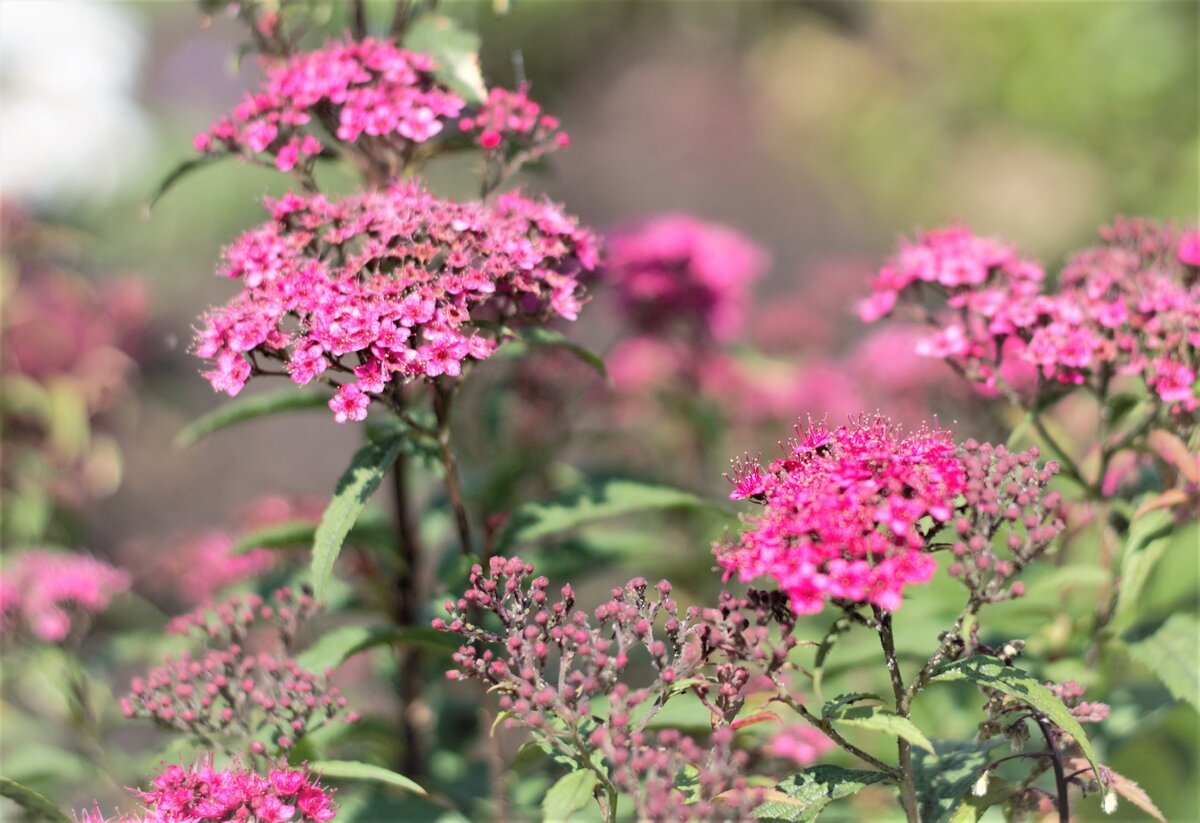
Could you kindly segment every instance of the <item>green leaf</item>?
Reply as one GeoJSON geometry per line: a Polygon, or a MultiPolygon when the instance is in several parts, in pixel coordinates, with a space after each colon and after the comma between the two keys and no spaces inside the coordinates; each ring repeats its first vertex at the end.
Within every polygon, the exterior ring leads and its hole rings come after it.
{"type": "Polygon", "coordinates": [[[1003,739],[993,739],[980,744],[969,742],[934,740],[934,754],[919,750],[913,752],[913,774],[921,809],[921,820],[930,823],[947,823],[952,819],[967,793],[971,791],[983,768],[991,762],[990,751],[1003,743],[1003,739]]]}
{"type": "Polygon", "coordinates": [[[843,706],[831,710],[826,716],[837,723],[876,732],[903,739],[913,745],[933,752],[932,743],[910,719],[902,717],[895,712],[878,706],[843,706]]]}
{"type": "Polygon", "coordinates": [[[242,535],[235,544],[231,553],[235,555],[241,555],[257,549],[285,549],[311,545],[315,534],[316,524],[302,520],[293,520],[264,527],[242,535]]]}
{"type": "Polygon", "coordinates": [[[657,511],[678,510],[714,510],[724,512],[721,508],[688,492],[668,487],[621,479],[612,479],[595,484],[574,489],[549,502],[528,503],[518,507],[498,540],[500,547],[534,541],[568,531],[607,518],[657,511]]]}
{"type": "Polygon", "coordinates": [[[149,213],[169,190],[182,179],[194,171],[226,157],[230,155],[224,153],[212,154],[205,153],[181,162],[168,173],[152,193],[146,205],[146,212],[149,213]]]}
{"type": "Polygon", "coordinates": [[[505,329],[504,331],[514,335],[514,339],[505,342],[496,352],[502,357],[518,357],[524,355],[533,346],[546,346],[560,348],[569,352],[597,372],[602,379],[607,380],[608,374],[603,358],[595,352],[579,344],[572,341],[560,332],[543,327],[526,327],[515,329],[505,329]]]}
{"type": "Polygon", "coordinates": [[[1142,592],[1154,567],[1162,557],[1170,544],[1170,537],[1175,525],[1172,513],[1161,509],[1148,512],[1134,519],[1131,525],[1121,561],[1121,586],[1119,591],[1114,625],[1125,626],[1133,621],[1142,592]]]}
{"type": "Polygon", "coordinates": [[[406,432],[398,430],[385,439],[366,444],[355,455],[350,465],[339,480],[334,494],[322,517],[314,536],[311,576],[315,596],[319,602],[323,598],[337,557],[346,538],[363,508],[393,464],[405,441],[406,432]]]}
{"type": "Polygon", "coordinates": [[[329,397],[311,391],[294,388],[288,388],[272,392],[250,395],[230,401],[192,422],[177,435],[175,442],[177,448],[185,448],[218,431],[243,422],[287,411],[325,407],[329,397]]]}
{"type": "Polygon", "coordinates": [[[852,796],[867,786],[885,781],[887,777],[883,772],[851,769],[828,765],[822,765],[808,768],[781,781],[768,796],[768,800],[754,810],[755,818],[790,823],[809,823],[816,820],[821,811],[834,800],[852,796]]]}
{"type": "Polygon", "coordinates": [[[983,796],[975,796],[971,791],[964,795],[962,800],[949,819],[949,823],[978,823],[989,808],[1005,802],[1011,798],[1017,791],[1017,787],[1000,778],[990,775],[987,790],[983,796]]]}
{"type": "Polygon", "coordinates": [[[423,788],[410,779],[400,774],[379,766],[355,761],[328,760],[311,762],[308,765],[310,769],[325,778],[332,778],[336,780],[352,780],[378,783],[421,795],[428,794],[423,788]]]}
{"type": "Polygon", "coordinates": [[[1200,622],[1191,614],[1175,613],[1151,635],[1142,641],[1129,644],[1128,649],[1133,657],[1152,671],[1176,699],[1187,700],[1195,709],[1200,710],[1200,622]]]}
{"type": "Polygon", "coordinates": [[[356,653],[370,647],[379,638],[391,630],[381,626],[343,625],[328,631],[297,656],[297,664],[313,672],[319,672],[336,667],[356,653]]]}
{"type": "Polygon", "coordinates": [[[838,695],[824,705],[822,709],[822,717],[826,719],[833,719],[846,707],[851,706],[852,704],[866,700],[873,700],[882,701],[881,697],[872,693],[866,693],[854,692],[838,695]]]}
{"type": "Polygon", "coordinates": [[[597,773],[589,769],[578,769],[568,773],[561,778],[549,789],[542,802],[543,816],[544,821],[556,823],[567,821],[572,813],[584,807],[593,797],[598,781],[597,773]]]}
{"type": "Polygon", "coordinates": [[[826,662],[829,655],[839,638],[851,628],[851,622],[844,617],[836,619],[823,638],[816,652],[812,676],[812,690],[818,700],[824,702],[823,684],[826,662]]]}
{"type": "Polygon", "coordinates": [[[482,77],[478,54],[481,41],[477,34],[460,29],[449,17],[437,14],[426,14],[411,24],[404,37],[403,45],[410,50],[428,53],[435,62],[434,76],[471,103],[481,103],[487,96],[487,90],[482,77]]]}
{"type": "Polygon", "coordinates": [[[16,804],[30,812],[37,818],[55,823],[72,823],[72,818],[64,811],[51,801],[39,793],[21,784],[0,776],[0,796],[13,800],[16,804]]]}
{"type": "Polygon", "coordinates": [[[1013,697],[1040,712],[1061,729],[1074,738],[1090,765],[1099,773],[1099,763],[1093,747],[1085,732],[1071,712],[1049,689],[1023,670],[1005,665],[996,658],[982,655],[949,663],[934,670],[930,682],[943,682],[967,680],[1000,691],[1013,697]]]}

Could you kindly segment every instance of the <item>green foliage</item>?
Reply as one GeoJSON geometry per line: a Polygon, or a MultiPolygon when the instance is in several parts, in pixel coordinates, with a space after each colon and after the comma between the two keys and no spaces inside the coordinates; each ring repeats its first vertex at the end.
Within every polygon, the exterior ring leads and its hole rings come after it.
{"type": "Polygon", "coordinates": [[[310,574],[315,595],[319,601],[323,598],[337,557],[346,538],[363,508],[395,461],[408,435],[405,430],[396,430],[381,440],[369,442],[358,451],[338,482],[335,492],[323,515],[315,533],[310,574]]]}
{"type": "Polygon", "coordinates": [[[175,442],[178,448],[187,448],[213,433],[238,424],[288,411],[319,408],[327,406],[329,397],[311,391],[295,388],[288,388],[271,392],[249,395],[232,400],[192,422],[177,435],[175,442]]]}
{"type": "Polygon", "coordinates": [[[564,533],[600,520],[621,516],[676,510],[697,510],[718,511],[724,514],[725,510],[691,493],[670,487],[622,479],[609,479],[596,484],[573,489],[548,502],[529,503],[519,507],[497,540],[502,549],[564,533]]]}
{"type": "Polygon", "coordinates": [[[426,14],[411,24],[404,37],[403,45],[409,49],[430,54],[435,62],[435,76],[448,87],[459,94],[470,103],[481,103],[486,97],[486,88],[482,77],[478,55],[481,42],[478,34],[460,29],[451,18],[437,14],[426,14]]]}
{"type": "Polygon", "coordinates": [[[1135,518],[1131,523],[1121,563],[1121,587],[1118,594],[1115,625],[1127,625],[1135,619],[1141,595],[1153,569],[1171,544],[1171,537],[1175,521],[1169,511],[1157,509],[1135,518]]]}
{"type": "Polygon", "coordinates": [[[981,744],[939,740],[933,741],[933,752],[915,750],[913,756],[913,774],[921,809],[921,820],[930,823],[945,823],[955,818],[955,812],[978,778],[984,766],[991,762],[990,751],[1003,743],[1002,739],[992,739],[981,744]]]}
{"type": "Polygon", "coordinates": [[[1129,644],[1128,648],[1131,655],[1148,668],[1164,683],[1175,698],[1187,701],[1200,711],[1200,622],[1192,614],[1178,613],[1173,615],[1150,636],[1143,640],[1129,644]]]}
{"type": "Polygon", "coordinates": [[[31,813],[35,819],[50,821],[54,823],[72,823],[72,818],[56,805],[41,794],[21,784],[0,776],[0,795],[14,801],[21,807],[31,813]]]}
{"type": "Polygon", "coordinates": [[[152,193],[147,202],[146,211],[148,214],[169,191],[186,176],[199,169],[229,156],[223,153],[218,154],[201,154],[180,162],[164,177],[152,193]]]}
{"type": "Polygon", "coordinates": [[[409,778],[383,767],[356,761],[327,760],[308,763],[310,769],[324,778],[339,780],[362,781],[376,783],[421,795],[427,794],[423,788],[409,778]]]}
{"type": "Polygon", "coordinates": [[[544,820],[548,823],[561,823],[568,820],[571,814],[583,808],[593,797],[599,781],[598,775],[591,769],[581,768],[567,773],[556,782],[545,795],[542,806],[544,820]]]}
{"type": "Polygon", "coordinates": [[[1068,708],[1045,686],[1029,674],[1017,668],[1005,665],[997,659],[987,656],[977,656],[943,665],[934,671],[931,682],[942,682],[966,680],[1000,691],[1011,696],[1042,713],[1053,723],[1075,739],[1091,767],[1099,773],[1099,762],[1093,747],[1085,732],[1068,708]]]}
{"type": "Polygon", "coordinates": [[[883,707],[873,706],[854,706],[840,705],[828,711],[827,717],[836,723],[881,733],[903,739],[913,745],[933,752],[932,743],[911,720],[883,707]]]}
{"type": "Polygon", "coordinates": [[[767,801],[755,809],[755,817],[761,820],[795,823],[809,823],[816,820],[821,811],[834,800],[852,796],[867,786],[886,781],[887,777],[883,772],[851,769],[828,765],[821,765],[808,768],[781,781],[769,795],[767,801]]]}

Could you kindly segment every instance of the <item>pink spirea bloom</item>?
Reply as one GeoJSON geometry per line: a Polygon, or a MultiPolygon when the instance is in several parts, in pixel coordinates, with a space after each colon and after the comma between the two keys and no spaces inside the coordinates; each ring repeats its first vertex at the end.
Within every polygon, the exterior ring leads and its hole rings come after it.
{"type": "Polygon", "coordinates": [[[680,325],[687,331],[723,342],[735,337],[741,329],[749,301],[749,288],[765,269],[769,260],[764,252],[737,231],[680,214],[663,215],[615,233],[610,240],[606,271],[627,314],[639,331],[657,333],[680,325]]]}
{"type": "Polygon", "coordinates": [[[7,632],[22,626],[43,642],[57,643],[65,639],[72,628],[72,611],[95,615],[105,610],[114,596],[129,589],[132,579],[127,572],[89,555],[78,553],[60,553],[35,549],[19,555],[0,575],[0,628],[7,632]]]}
{"type": "Polygon", "coordinates": [[[937,564],[925,550],[924,522],[944,523],[954,515],[957,497],[965,490],[967,477],[954,443],[946,431],[924,430],[904,437],[885,419],[878,416],[832,430],[813,423],[785,448],[784,455],[767,466],[745,461],[737,466],[731,498],[761,501],[765,507],[735,544],[717,546],[717,558],[727,574],[748,582],[760,576],[775,577],[797,614],[820,612],[828,598],[870,603],[890,611],[899,608],[904,586],[928,582],[937,564]]]}
{"type": "Polygon", "coordinates": [[[584,299],[577,275],[596,266],[595,240],[555,205],[509,192],[490,204],[441,201],[412,182],[331,201],[322,195],[303,197],[292,194],[267,204],[275,219],[240,236],[225,252],[222,273],[243,282],[243,291],[225,306],[209,313],[197,335],[196,352],[213,366],[205,375],[216,389],[237,395],[253,371],[248,357],[282,362],[294,382],[303,385],[320,376],[337,375],[339,391],[330,404],[339,422],[364,418],[369,401],[385,392],[392,381],[460,375],[465,361],[486,359],[496,349],[497,337],[474,323],[533,322],[555,317],[574,320],[584,299]]]}
{"type": "Polygon", "coordinates": [[[791,761],[796,765],[801,767],[813,764],[823,755],[834,748],[834,742],[822,732],[806,723],[790,724],[767,740],[764,750],[767,754],[791,761]]]}
{"type": "Polygon", "coordinates": [[[434,78],[434,60],[428,55],[405,50],[385,41],[365,37],[361,41],[333,42],[319,50],[297,54],[285,61],[268,65],[262,88],[246,97],[231,115],[223,117],[193,141],[198,152],[227,151],[252,155],[268,153],[282,171],[290,171],[303,159],[321,153],[322,144],[309,130],[313,121],[323,122],[341,141],[354,142],[363,137],[399,144],[398,149],[425,142],[442,132],[447,122],[454,122],[463,110],[466,101],[434,78]]]}
{"type": "Polygon", "coordinates": [[[1197,249],[1196,232],[1178,234],[1170,224],[1121,219],[1100,231],[1100,244],[1071,256],[1053,289],[1046,287],[1042,269],[997,240],[976,237],[961,227],[934,231],[902,243],[896,256],[878,272],[871,296],[860,305],[860,316],[869,323],[888,314],[905,302],[940,329],[917,345],[918,353],[944,359],[985,387],[1013,387],[1024,365],[1047,382],[1073,386],[1109,380],[1112,375],[1136,375],[1174,412],[1193,412],[1197,407],[1196,377],[1200,369],[1200,280],[1191,261],[1197,249]],[[943,310],[929,310],[927,298],[931,293],[942,298],[943,310]]]}
{"type": "MultiPolygon", "coordinates": [[[[214,823],[296,823],[306,821],[326,822],[336,817],[337,807],[333,800],[333,791],[320,786],[316,777],[303,767],[296,769],[284,765],[263,774],[234,765],[224,769],[217,769],[210,756],[190,766],[168,765],[151,783],[147,791],[133,790],[145,807],[142,813],[134,815],[117,815],[110,823],[198,823],[205,820],[214,823]]],[[[100,811],[96,809],[76,816],[79,823],[108,823],[100,811]]]]}
{"type": "Polygon", "coordinates": [[[478,145],[487,152],[502,154],[519,151],[528,159],[534,159],[556,149],[566,147],[570,142],[568,135],[560,129],[559,119],[543,112],[539,104],[529,98],[527,86],[523,85],[515,91],[494,88],[489,91],[487,98],[475,113],[460,120],[458,124],[461,131],[473,135],[478,145]]]}

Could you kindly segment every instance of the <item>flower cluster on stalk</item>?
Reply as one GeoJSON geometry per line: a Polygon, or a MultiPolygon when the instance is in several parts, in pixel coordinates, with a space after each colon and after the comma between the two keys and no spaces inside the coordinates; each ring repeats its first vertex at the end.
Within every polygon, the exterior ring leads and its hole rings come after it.
{"type": "Polygon", "coordinates": [[[717,808],[747,811],[761,800],[739,773],[746,754],[732,749],[737,716],[745,702],[748,683],[764,675],[782,681],[781,671],[797,641],[792,634],[795,619],[781,595],[754,591],[743,597],[723,592],[718,608],[680,610],[665,580],[653,586],[639,577],[613,592],[590,616],[576,609],[573,589],[565,585],[558,600],[551,599],[547,577],[533,577],[533,566],[515,558],[492,558],[487,571],[477,565],[472,571],[469,589],[458,600],[445,602],[448,618],[434,620],[435,629],[462,634],[468,640],[453,657],[457,666],[448,677],[480,679],[499,690],[507,724],[529,729],[553,751],[588,768],[592,749],[605,758],[601,783],[632,797],[639,814],[650,820],[703,819],[717,808]],[[646,728],[670,696],[689,690],[709,711],[713,728],[707,747],[677,732],[653,734],[646,728]],[[636,689],[626,682],[639,657],[649,662],[655,676],[648,685],[636,689]],[[686,766],[698,770],[696,791],[678,789],[675,779],[686,766]],[[499,627],[496,631],[477,624],[478,615],[486,615],[499,627]]]}
{"type": "Polygon", "coordinates": [[[1071,256],[1051,288],[1040,264],[1021,258],[1014,248],[997,240],[979,237],[960,227],[931,231],[903,243],[895,257],[877,273],[872,295],[859,306],[862,319],[871,322],[892,313],[900,304],[908,304],[939,328],[918,347],[920,353],[943,358],[985,387],[1024,392],[1037,379],[1051,385],[1087,385],[1101,395],[1115,377],[1136,375],[1172,413],[1192,413],[1197,407],[1196,383],[1200,357],[1200,231],[1180,232],[1170,225],[1141,220],[1119,220],[1100,231],[1100,244],[1071,256]]]}
{"type": "Polygon", "coordinates": [[[215,389],[235,395],[265,362],[279,362],[294,382],[304,385],[321,376],[339,387],[330,405],[339,422],[364,419],[370,399],[384,395],[392,382],[460,374],[465,361],[485,359],[495,351],[498,324],[556,317],[575,319],[583,298],[578,274],[596,265],[594,237],[553,204],[511,193],[489,204],[440,200],[415,183],[398,183],[383,191],[369,191],[333,201],[320,194],[304,197],[292,194],[268,203],[274,220],[241,236],[226,250],[223,274],[243,281],[243,291],[225,306],[210,313],[198,333],[196,352],[213,366],[206,374],[215,389]]]}
{"type": "Polygon", "coordinates": [[[171,634],[195,634],[210,646],[198,657],[187,653],[166,659],[164,665],[132,680],[130,693],[120,701],[124,716],[147,718],[159,725],[193,735],[204,741],[236,739],[246,742],[251,755],[262,755],[273,749],[288,750],[304,736],[340,716],[347,722],[355,722],[358,714],[347,711],[347,701],[338,688],[329,684],[330,670],[318,675],[306,670],[290,655],[300,628],[318,609],[311,595],[280,588],[269,604],[256,595],[235,596],[216,606],[204,607],[175,619],[167,628],[171,634]],[[262,636],[251,632],[260,622],[271,622],[279,640],[270,648],[262,647],[262,636]]]}
{"type": "Polygon", "coordinates": [[[1044,490],[1056,467],[1036,467],[1036,450],[1013,456],[1005,448],[971,442],[956,447],[947,431],[924,430],[905,436],[884,417],[860,418],[835,430],[810,422],[785,449],[784,455],[766,466],[747,459],[735,463],[731,499],[747,499],[763,504],[763,512],[748,518],[748,527],[735,542],[716,545],[716,557],[727,573],[747,582],[764,575],[776,578],[797,613],[818,613],[828,601],[849,604],[868,603],[890,612],[900,607],[905,586],[928,582],[936,568],[937,534],[952,520],[959,540],[951,545],[956,559],[949,571],[965,580],[982,603],[1022,594],[1021,583],[1006,584],[1033,557],[1045,549],[1061,528],[1057,515],[1058,496],[1044,490]],[[992,544],[1003,533],[1008,555],[998,559],[992,544]]]}
{"type": "Polygon", "coordinates": [[[77,823],[193,823],[200,820],[221,823],[323,823],[336,817],[337,810],[332,791],[321,786],[316,776],[303,767],[296,769],[284,764],[263,774],[235,765],[219,770],[209,758],[189,766],[169,765],[153,780],[149,790],[132,790],[145,808],[141,813],[107,818],[96,808],[76,816],[77,823]]]}

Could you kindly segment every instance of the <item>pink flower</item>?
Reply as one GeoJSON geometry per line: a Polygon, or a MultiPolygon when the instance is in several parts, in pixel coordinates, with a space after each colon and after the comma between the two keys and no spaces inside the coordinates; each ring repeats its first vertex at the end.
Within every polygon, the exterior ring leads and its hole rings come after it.
{"type": "Polygon", "coordinates": [[[1192,230],[1183,233],[1180,239],[1178,249],[1178,257],[1181,262],[1189,266],[1200,267],[1200,230],[1192,230]]]}
{"type": "Polygon", "coordinates": [[[356,374],[357,384],[342,384],[330,404],[338,421],[363,420],[371,397],[386,392],[392,381],[460,375],[467,359],[485,359],[495,351],[494,333],[472,327],[475,320],[487,320],[489,329],[506,322],[534,322],[555,317],[574,318],[583,300],[579,273],[594,264],[594,240],[554,205],[509,192],[489,205],[438,200],[412,182],[331,201],[321,195],[290,195],[267,204],[274,220],[239,237],[226,249],[222,273],[241,282],[244,290],[228,304],[209,313],[197,334],[195,352],[213,366],[204,373],[215,389],[236,395],[251,376],[251,355],[281,361],[294,382],[303,385],[332,371],[356,374]]]}
{"type": "Polygon", "coordinates": [[[65,640],[71,628],[73,613],[98,614],[107,609],[113,597],[129,589],[132,580],[129,574],[89,555],[77,553],[58,553],[45,550],[32,550],[19,555],[0,575],[0,625],[6,632],[22,624],[43,642],[56,643],[65,640]]]}
{"type": "Polygon", "coordinates": [[[762,273],[769,262],[764,252],[736,231],[717,225],[704,223],[690,216],[673,214],[656,217],[614,234],[610,242],[610,254],[606,271],[630,320],[642,333],[660,333],[677,325],[714,340],[728,341],[739,334],[749,300],[749,287],[762,273]]]}
{"type": "Polygon", "coordinates": [[[792,761],[797,766],[802,767],[812,765],[823,755],[833,749],[835,745],[829,737],[806,723],[796,723],[788,726],[770,738],[764,749],[767,754],[792,761]]]}

